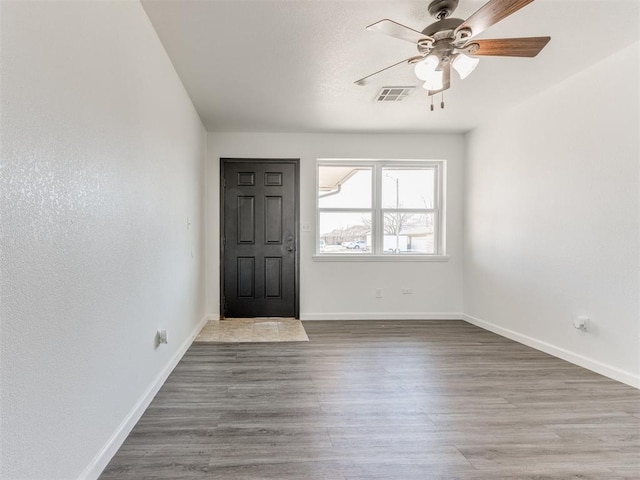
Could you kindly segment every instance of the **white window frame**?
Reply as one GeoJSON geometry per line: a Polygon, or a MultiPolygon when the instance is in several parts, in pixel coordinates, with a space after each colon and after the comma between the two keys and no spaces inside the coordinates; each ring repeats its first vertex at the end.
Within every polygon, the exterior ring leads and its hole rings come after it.
{"type": "Polygon", "coordinates": [[[445,194],[446,160],[403,160],[381,159],[318,159],[316,166],[316,210],[315,261],[449,261],[445,253],[445,194]],[[371,187],[372,199],[371,208],[319,208],[319,169],[324,166],[361,167],[369,167],[372,171],[372,183],[371,187]],[[372,241],[371,252],[354,253],[348,252],[321,252],[320,247],[320,212],[328,212],[371,213],[372,230],[371,235],[372,241]],[[421,208],[382,208],[382,173],[384,168],[403,169],[434,169],[434,207],[429,209],[421,208]],[[401,253],[383,253],[384,237],[384,230],[383,225],[385,212],[416,213],[432,213],[434,217],[434,254],[405,252],[401,253]]]}

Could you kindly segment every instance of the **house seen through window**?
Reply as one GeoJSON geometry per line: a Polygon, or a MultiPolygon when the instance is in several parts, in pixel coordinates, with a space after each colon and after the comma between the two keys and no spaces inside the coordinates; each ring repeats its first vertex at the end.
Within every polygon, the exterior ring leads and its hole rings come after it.
{"type": "Polygon", "coordinates": [[[318,224],[317,250],[320,255],[439,255],[443,253],[442,230],[442,182],[444,161],[424,161],[420,162],[327,160],[318,162],[317,185],[317,204],[318,224]]]}

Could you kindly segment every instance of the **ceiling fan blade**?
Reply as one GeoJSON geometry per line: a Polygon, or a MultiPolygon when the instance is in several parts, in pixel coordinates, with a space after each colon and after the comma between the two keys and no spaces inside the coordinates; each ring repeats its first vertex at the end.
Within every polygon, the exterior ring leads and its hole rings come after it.
{"type": "Polygon", "coordinates": [[[438,93],[440,93],[450,88],[451,70],[451,66],[450,61],[443,65],[443,88],[436,90],[428,90],[428,96],[432,96],[438,93]]]}
{"type": "Polygon", "coordinates": [[[472,15],[455,30],[456,36],[465,30],[470,30],[470,34],[461,38],[464,40],[476,36],[491,26],[495,24],[524,7],[534,0],[490,0],[472,15]]]}
{"type": "Polygon", "coordinates": [[[531,37],[519,38],[493,39],[475,40],[461,48],[471,55],[478,56],[500,56],[523,57],[535,57],[547,44],[551,38],[547,36],[545,37],[531,37]]]}
{"type": "Polygon", "coordinates": [[[380,73],[402,64],[415,62],[418,58],[419,59],[423,58],[414,56],[409,58],[408,58],[389,66],[382,69],[373,73],[354,82],[356,85],[363,86],[369,83],[369,80],[374,76],[380,73]]]}
{"type": "Polygon", "coordinates": [[[366,27],[367,30],[377,32],[403,40],[416,44],[421,40],[425,39],[435,41],[430,37],[425,35],[418,31],[388,19],[384,19],[366,27]]]}

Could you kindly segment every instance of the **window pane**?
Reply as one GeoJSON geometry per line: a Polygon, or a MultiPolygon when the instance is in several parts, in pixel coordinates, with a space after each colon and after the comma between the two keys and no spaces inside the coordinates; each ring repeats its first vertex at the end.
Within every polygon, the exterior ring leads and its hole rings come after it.
{"type": "Polygon", "coordinates": [[[384,213],[384,232],[383,249],[384,253],[410,253],[435,254],[434,229],[434,214],[430,213],[418,214],[412,214],[388,211],[384,213]]]}
{"type": "Polygon", "coordinates": [[[430,209],[436,207],[435,203],[434,180],[435,170],[431,168],[415,169],[417,168],[382,168],[382,208],[413,208],[430,209]]]}
{"type": "Polygon", "coordinates": [[[371,213],[333,212],[320,212],[320,249],[322,253],[357,253],[370,252],[371,248],[371,213]]]}
{"type": "Polygon", "coordinates": [[[319,204],[319,208],[372,208],[372,167],[346,166],[319,166],[318,190],[319,204]]]}

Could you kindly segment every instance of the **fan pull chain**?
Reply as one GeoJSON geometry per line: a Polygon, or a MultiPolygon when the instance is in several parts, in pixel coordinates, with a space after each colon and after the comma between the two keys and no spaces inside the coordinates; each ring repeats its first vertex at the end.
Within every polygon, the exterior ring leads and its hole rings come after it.
{"type": "MultiPolygon", "coordinates": [[[[435,93],[434,95],[430,95],[431,103],[430,107],[430,111],[434,111],[434,101],[435,93]]],[[[440,105],[441,109],[444,109],[445,107],[444,96],[444,92],[442,92],[440,105]]]]}

